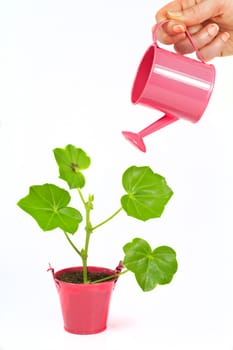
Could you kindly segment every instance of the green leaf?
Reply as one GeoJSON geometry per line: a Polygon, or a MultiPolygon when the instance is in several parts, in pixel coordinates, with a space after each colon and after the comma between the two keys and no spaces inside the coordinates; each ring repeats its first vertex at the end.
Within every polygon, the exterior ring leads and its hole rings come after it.
{"type": "Polygon", "coordinates": [[[165,178],[160,175],[153,172],[150,167],[146,166],[139,167],[135,166],[132,166],[124,172],[122,179],[122,183],[127,195],[122,196],[121,201],[121,205],[128,215],[143,221],[154,218],[160,217],[167,203],[171,197],[173,193],[171,189],[167,184],[165,178]]]}
{"type": "Polygon", "coordinates": [[[59,228],[66,232],[72,233],[73,234],[77,231],[79,223],[82,221],[82,217],[79,211],[71,207],[67,206],[71,200],[69,193],[65,190],[52,184],[46,184],[40,185],[31,186],[28,195],[23,198],[17,203],[19,207],[32,216],[37,222],[40,227],[45,231],[49,231],[54,229],[59,228]]]}
{"type": "Polygon", "coordinates": [[[85,183],[85,179],[81,171],[87,169],[90,165],[90,159],[85,152],[81,149],[69,144],[64,148],[58,148],[54,149],[54,155],[59,168],[60,178],[66,181],[70,188],[71,189],[76,188],[80,188],[84,187],[85,183]]]}
{"type": "Polygon", "coordinates": [[[177,265],[176,255],[175,251],[171,248],[167,246],[162,246],[155,248],[157,249],[152,250],[148,242],[140,238],[135,238],[130,242],[126,244],[123,248],[125,255],[124,259],[123,264],[126,268],[134,273],[137,281],[139,285],[143,291],[149,291],[155,288],[159,284],[161,285],[170,283],[173,277],[177,270],[178,264],[177,265]]]}

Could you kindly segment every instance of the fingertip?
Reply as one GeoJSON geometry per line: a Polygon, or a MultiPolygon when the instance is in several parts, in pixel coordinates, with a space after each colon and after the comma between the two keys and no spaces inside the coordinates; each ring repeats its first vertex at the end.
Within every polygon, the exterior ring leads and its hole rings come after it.
{"type": "Polygon", "coordinates": [[[227,32],[222,32],[224,33],[220,33],[214,40],[212,40],[210,44],[203,47],[200,51],[206,62],[211,60],[216,57],[218,57],[225,56],[224,51],[225,43],[229,40],[230,36],[231,35],[227,32]]]}
{"type": "Polygon", "coordinates": [[[227,32],[223,32],[221,35],[221,39],[225,42],[227,42],[230,37],[230,34],[227,32]]]}
{"type": "Polygon", "coordinates": [[[183,18],[183,16],[182,12],[178,11],[169,11],[168,9],[167,13],[167,17],[170,19],[179,20],[180,22],[183,18]]]}
{"type": "Polygon", "coordinates": [[[219,30],[219,26],[217,24],[213,23],[212,23],[207,27],[207,31],[210,37],[214,37],[218,34],[219,30]]]}
{"type": "Polygon", "coordinates": [[[178,34],[179,33],[184,33],[186,30],[185,26],[182,24],[174,24],[172,28],[174,32],[178,34]]]}
{"type": "Polygon", "coordinates": [[[186,29],[186,28],[185,24],[179,21],[171,20],[169,20],[166,26],[166,30],[168,34],[173,35],[184,33],[185,33],[186,29]]]}

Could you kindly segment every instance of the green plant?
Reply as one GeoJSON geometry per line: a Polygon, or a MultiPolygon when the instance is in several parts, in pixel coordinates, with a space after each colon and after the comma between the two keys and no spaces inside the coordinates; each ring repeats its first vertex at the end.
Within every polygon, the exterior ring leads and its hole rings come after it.
{"type": "MultiPolygon", "coordinates": [[[[85,178],[82,172],[89,167],[91,162],[90,159],[83,150],[72,145],[68,145],[64,148],[57,148],[53,151],[59,170],[60,178],[66,181],[70,190],[76,189],[77,193],[80,198],[84,214],[83,217],[79,210],[69,206],[71,198],[70,192],[53,184],[34,185],[30,187],[28,195],[23,198],[17,203],[19,207],[32,216],[37,222],[43,231],[48,231],[59,228],[63,231],[66,238],[69,243],[82,260],[83,272],[83,283],[88,283],[87,267],[88,265],[88,254],[90,239],[92,235],[97,229],[111,220],[115,217],[123,210],[127,215],[142,221],[160,217],[167,203],[170,199],[173,193],[167,184],[165,178],[158,174],[154,173],[150,167],[146,166],[130,166],[123,174],[122,179],[122,183],[125,193],[121,198],[119,208],[110,216],[97,224],[93,225],[91,219],[91,215],[94,205],[94,195],[90,194],[85,200],[82,190],[85,185],[85,178]],[[72,236],[78,231],[81,221],[84,221],[85,227],[85,242],[84,247],[79,248],[73,243],[72,236]]],[[[153,250],[150,246],[148,242],[141,238],[135,238],[130,242],[126,243],[123,248],[124,253],[123,264],[124,268],[119,275],[129,271],[133,272],[139,285],[143,291],[148,291],[153,289],[158,285],[170,283],[177,269],[176,252],[168,246],[160,246],[153,250]]]]}

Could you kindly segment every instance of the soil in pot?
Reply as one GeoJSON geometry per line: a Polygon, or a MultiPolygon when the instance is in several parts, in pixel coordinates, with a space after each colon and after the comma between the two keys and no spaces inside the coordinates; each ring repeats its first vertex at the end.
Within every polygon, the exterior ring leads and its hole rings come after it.
{"type": "MultiPolygon", "coordinates": [[[[81,270],[78,270],[74,271],[67,271],[60,274],[59,275],[57,278],[57,279],[62,281],[65,282],[77,284],[83,284],[83,273],[81,270]]],[[[88,271],[88,281],[91,282],[92,282],[103,279],[109,276],[109,274],[108,273],[100,272],[93,272],[88,271]]],[[[109,278],[108,281],[109,281],[115,278],[109,278]]]]}

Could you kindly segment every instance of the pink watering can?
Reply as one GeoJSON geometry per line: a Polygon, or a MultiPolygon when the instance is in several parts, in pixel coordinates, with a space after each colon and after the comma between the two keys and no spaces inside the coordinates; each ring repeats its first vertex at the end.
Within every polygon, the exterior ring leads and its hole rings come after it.
{"type": "Polygon", "coordinates": [[[153,32],[153,45],[150,46],[144,55],[139,65],[133,85],[131,95],[131,101],[135,104],[140,104],[155,109],[164,113],[162,117],[144,129],[137,133],[126,131],[122,132],[126,139],[140,150],[146,153],[146,147],[143,140],[144,137],[180,119],[184,119],[194,123],[200,119],[204,112],[208,104],[214,86],[215,78],[215,69],[213,65],[205,63],[198,49],[195,45],[188,31],[186,31],[186,34],[196,52],[199,61],[194,59],[162,49],[158,46],[156,36],[159,28],[168,21],[163,21],[156,25],[153,32]]]}

